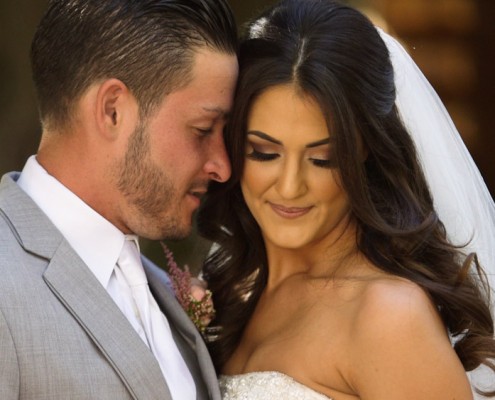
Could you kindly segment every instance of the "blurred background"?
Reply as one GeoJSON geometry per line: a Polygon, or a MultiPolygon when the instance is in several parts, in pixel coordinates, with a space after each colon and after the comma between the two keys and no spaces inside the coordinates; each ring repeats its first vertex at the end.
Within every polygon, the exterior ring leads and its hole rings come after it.
{"type": "MultiPolygon", "coordinates": [[[[379,26],[395,36],[403,43],[438,93],[445,104],[482,174],[492,195],[495,196],[495,166],[493,160],[495,152],[495,38],[495,0],[349,0],[348,3],[362,10],[379,26]]],[[[38,21],[47,4],[47,0],[1,0],[0,5],[0,175],[12,170],[21,170],[27,157],[35,153],[40,137],[40,131],[34,91],[31,81],[28,53],[31,39],[38,21]]],[[[193,271],[198,270],[210,245],[193,235],[181,243],[166,243],[174,252],[177,261],[180,265],[188,264],[193,271]]],[[[274,2],[267,0],[230,0],[233,9],[240,27],[249,19],[274,2]]],[[[142,242],[143,251],[160,265],[164,264],[164,258],[159,244],[142,242]]]]}

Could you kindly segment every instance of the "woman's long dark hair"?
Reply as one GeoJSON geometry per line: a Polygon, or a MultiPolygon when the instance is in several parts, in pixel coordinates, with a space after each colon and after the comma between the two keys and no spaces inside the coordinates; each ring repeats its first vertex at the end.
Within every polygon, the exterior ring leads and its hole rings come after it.
{"type": "Polygon", "coordinates": [[[394,74],[387,49],[375,27],[360,12],[331,0],[284,0],[248,26],[247,37],[241,42],[240,59],[240,75],[233,114],[225,135],[226,145],[233,164],[232,178],[225,184],[214,184],[198,216],[198,226],[201,234],[220,245],[204,264],[204,275],[212,292],[218,315],[212,323],[219,327],[218,336],[209,343],[216,366],[220,371],[238,344],[243,331],[267,282],[267,258],[260,230],[244,202],[239,184],[245,157],[246,120],[253,101],[270,86],[290,83],[303,93],[315,99],[326,115],[328,125],[335,133],[338,168],[358,227],[357,244],[360,251],[375,265],[387,273],[406,278],[418,284],[430,295],[455,342],[454,347],[465,369],[469,371],[484,363],[493,368],[491,359],[495,357],[494,331],[484,276],[474,256],[465,257],[460,250],[448,242],[443,224],[438,217],[411,138],[401,121],[395,106],[394,74]],[[368,153],[365,162],[360,150],[363,146],[368,153]]]}

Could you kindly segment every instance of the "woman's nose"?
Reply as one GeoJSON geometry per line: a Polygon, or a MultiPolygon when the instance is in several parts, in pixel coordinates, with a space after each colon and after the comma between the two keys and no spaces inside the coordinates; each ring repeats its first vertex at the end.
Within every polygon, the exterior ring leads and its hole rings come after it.
{"type": "Polygon", "coordinates": [[[280,172],[280,176],[278,177],[276,186],[277,190],[282,197],[286,199],[291,199],[299,197],[304,194],[307,190],[306,180],[303,168],[300,164],[300,160],[296,159],[287,159],[283,164],[283,166],[280,172]]]}

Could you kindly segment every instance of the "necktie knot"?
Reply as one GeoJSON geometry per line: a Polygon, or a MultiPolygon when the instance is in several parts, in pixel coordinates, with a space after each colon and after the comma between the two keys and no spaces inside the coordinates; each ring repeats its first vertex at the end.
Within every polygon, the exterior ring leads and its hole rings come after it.
{"type": "Polygon", "coordinates": [[[132,287],[147,284],[147,280],[142,265],[137,242],[135,237],[131,236],[126,236],[123,247],[118,260],[118,264],[129,286],[132,287]]]}

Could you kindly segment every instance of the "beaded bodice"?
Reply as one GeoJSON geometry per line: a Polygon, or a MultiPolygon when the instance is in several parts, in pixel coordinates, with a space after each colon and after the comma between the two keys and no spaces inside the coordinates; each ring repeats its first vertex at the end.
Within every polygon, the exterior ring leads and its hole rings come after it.
{"type": "Polygon", "coordinates": [[[298,382],[289,376],[279,372],[270,371],[264,372],[255,372],[231,376],[225,375],[221,375],[219,379],[220,387],[223,400],[273,400],[277,399],[292,400],[333,400],[328,397],[298,382]]]}

